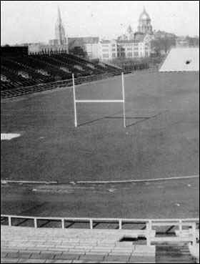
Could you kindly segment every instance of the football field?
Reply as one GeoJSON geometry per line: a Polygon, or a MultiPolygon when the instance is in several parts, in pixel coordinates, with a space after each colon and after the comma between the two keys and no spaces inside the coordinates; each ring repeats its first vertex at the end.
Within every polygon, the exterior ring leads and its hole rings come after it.
{"type": "MultiPolygon", "coordinates": [[[[123,111],[121,103],[77,104],[78,122],[78,128],[74,127],[73,96],[72,89],[69,88],[45,92],[11,100],[4,100],[1,104],[1,133],[18,133],[20,137],[1,141],[1,174],[2,180],[19,181],[54,181],[61,186],[73,184],[89,187],[89,181],[94,191],[91,195],[94,199],[89,200],[88,188],[85,194],[85,203],[82,211],[76,207],[69,211],[70,205],[65,205],[65,212],[60,209],[41,210],[38,214],[60,215],[70,211],[73,216],[88,212],[96,214],[95,206],[101,203],[101,196],[95,184],[103,182],[116,184],[122,180],[124,184],[136,180],[150,180],[151,188],[147,191],[137,185],[137,193],[120,191],[120,184],[113,187],[100,187],[106,190],[119,190],[112,193],[117,198],[112,203],[106,195],[102,198],[103,202],[109,201],[108,206],[97,209],[99,218],[102,214],[108,218],[112,212],[109,208],[113,205],[116,211],[116,216],[133,217],[130,209],[117,208],[117,199],[122,199],[125,207],[131,208],[132,194],[134,198],[134,208],[144,203],[144,209],[138,209],[140,216],[153,216],[154,212],[161,217],[165,210],[159,211],[159,206],[169,208],[165,216],[169,216],[170,205],[164,204],[174,196],[179,195],[179,204],[181,199],[186,204],[185,208],[179,208],[177,216],[188,217],[187,211],[192,218],[198,215],[198,196],[199,190],[197,186],[198,177],[184,180],[170,181],[174,177],[199,176],[199,78],[197,73],[173,73],[139,72],[134,74],[125,75],[126,128],[123,127],[123,111]],[[156,188],[151,180],[164,178],[168,189],[156,188]],[[160,199],[161,204],[155,206],[160,199]]],[[[108,99],[117,100],[122,98],[121,87],[121,76],[92,83],[76,86],[77,99],[108,99]]],[[[9,205],[6,210],[6,199],[3,203],[3,212],[14,210],[18,213],[24,211],[19,208],[20,200],[28,195],[24,190],[22,195],[18,195],[18,202],[15,208],[11,205],[12,193],[5,190],[12,187],[3,187],[9,205]]],[[[70,196],[71,205],[80,199],[80,192],[84,197],[84,188],[79,191],[64,193],[70,196]]],[[[53,187],[49,195],[54,196],[53,187]]],[[[36,214],[33,209],[29,214],[36,214]]],[[[159,185],[156,181],[155,186],[159,185]]]]}

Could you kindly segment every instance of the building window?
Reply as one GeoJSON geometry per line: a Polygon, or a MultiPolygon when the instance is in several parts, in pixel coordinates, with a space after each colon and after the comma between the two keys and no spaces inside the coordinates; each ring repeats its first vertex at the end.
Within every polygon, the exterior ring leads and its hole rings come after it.
{"type": "Polygon", "coordinates": [[[116,54],[114,53],[112,53],[112,57],[115,58],[116,56],[116,54]]]}
{"type": "Polygon", "coordinates": [[[109,45],[107,44],[102,44],[102,47],[109,47],[109,45]]]}
{"type": "Polygon", "coordinates": [[[138,55],[138,52],[134,52],[134,57],[138,57],[139,53],[138,55]]]}
{"type": "Polygon", "coordinates": [[[103,52],[109,52],[109,50],[107,49],[102,49],[103,52]]]}
{"type": "Polygon", "coordinates": [[[127,55],[127,57],[132,57],[132,52],[128,52],[127,55]]]}
{"type": "Polygon", "coordinates": [[[103,54],[103,58],[109,58],[109,54],[103,54]]]}
{"type": "Polygon", "coordinates": [[[132,48],[127,48],[127,51],[132,51],[132,48]]]}

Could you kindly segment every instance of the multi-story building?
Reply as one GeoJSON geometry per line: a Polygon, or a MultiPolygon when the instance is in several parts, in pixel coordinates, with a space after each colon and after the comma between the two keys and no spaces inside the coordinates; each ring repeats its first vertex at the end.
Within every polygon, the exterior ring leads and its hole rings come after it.
{"type": "Polygon", "coordinates": [[[101,40],[99,43],[99,59],[104,60],[110,60],[114,59],[118,57],[118,45],[116,40],[101,40]]]}
{"type": "Polygon", "coordinates": [[[99,42],[99,51],[100,49],[99,55],[99,59],[104,60],[111,60],[117,58],[136,58],[136,59],[140,58],[149,57],[151,52],[151,50],[150,43],[143,40],[143,41],[123,40],[124,41],[112,41],[104,40],[99,42]]]}
{"type": "Polygon", "coordinates": [[[151,20],[145,9],[144,9],[142,13],[139,18],[138,31],[134,33],[131,27],[132,26],[129,26],[126,33],[121,36],[116,40],[101,40],[99,43],[99,58],[102,60],[111,60],[117,58],[138,58],[149,57],[151,52],[151,41],[153,37],[151,22],[151,20]]]}

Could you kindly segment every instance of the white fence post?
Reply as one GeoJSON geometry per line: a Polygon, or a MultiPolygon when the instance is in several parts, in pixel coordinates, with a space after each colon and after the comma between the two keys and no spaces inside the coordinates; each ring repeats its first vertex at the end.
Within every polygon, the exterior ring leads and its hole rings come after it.
{"type": "Polygon", "coordinates": [[[11,218],[12,217],[8,216],[8,225],[11,226],[12,226],[11,218]]]}
{"type": "Polygon", "coordinates": [[[62,227],[62,229],[65,229],[65,224],[64,219],[61,219],[62,227]]]}
{"type": "Polygon", "coordinates": [[[179,230],[181,236],[182,234],[182,220],[179,220],[179,230]]]}
{"type": "Polygon", "coordinates": [[[119,227],[120,231],[122,228],[122,221],[123,220],[119,219],[119,227]]]}
{"type": "Polygon", "coordinates": [[[150,246],[151,244],[151,236],[152,226],[152,222],[150,219],[146,224],[146,234],[147,242],[147,246],[150,246]]]}
{"type": "Polygon", "coordinates": [[[195,221],[192,225],[192,237],[193,241],[191,242],[193,242],[193,246],[196,246],[196,223],[195,221]]]}
{"type": "Polygon", "coordinates": [[[37,218],[34,218],[34,228],[37,228],[37,218]]]}
{"type": "Polygon", "coordinates": [[[94,220],[90,219],[90,229],[93,229],[93,221],[94,220]]]}

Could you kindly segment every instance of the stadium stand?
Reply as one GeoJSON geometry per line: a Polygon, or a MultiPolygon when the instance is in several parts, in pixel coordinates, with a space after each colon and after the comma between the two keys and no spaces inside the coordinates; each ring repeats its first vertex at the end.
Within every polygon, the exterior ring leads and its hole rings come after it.
{"type": "Polygon", "coordinates": [[[74,230],[44,229],[46,228],[37,229],[22,227],[2,227],[2,236],[1,259],[2,263],[11,262],[34,262],[38,263],[39,260],[43,262],[50,260],[58,263],[62,262],[81,263],[120,263],[118,262],[125,263],[140,262],[140,260],[149,263],[155,263],[155,246],[139,245],[134,245],[129,242],[121,242],[119,241],[122,236],[126,234],[124,231],[118,232],[110,230],[74,230]]]}
{"type": "MultiPolygon", "coordinates": [[[[88,76],[98,77],[94,79],[97,80],[99,75],[101,79],[106,76],[110,77],[121,73],[121,69],[117,67],[109,65],[105,65],[91,62],[73,55],[65,53],[41,54],[30,55],[26,54],[26,50],[24,48],[20,50],[20,48],[14,49],[8,47],[5,49],[1,49],[1,97],[3,98],[8,95],[13,96],[15,89],[23,88],[28,91],[28,87],[32,87],[31,89],[32,93],[34,91],[33,87],[42,86],[40,85],[51,83],[70,80],[72,77],[72,73],[74,73],[75,78],[90,77],[88,76]],[[5,93],[8,91],[12,91],[12,93],[5,93]]],[[[84,79],[79,79],[78,83],[84,82],[84,79]]],[[[17,95],[20,95],[19,89],[18,91],[17,95]]],[[[54,86],[50,87],[56,87],[56,83],[54,86]]]]}
{"type": "Polygon", "coordinates": [[[98,229],[97,226],[109,220],[107,219],[57,218],[7,216],[1,215],[1,259],[2,263],[8,263],[12,262],[19,263],[25,262],[46,263],[50,261],[51,263],[66,262],[74,263],[78,262],[103,263],[181,263],[195,263],[199,260],[191,253],[191,245],[198,246],[196,239],[199,239],[198,219],[177,220],[175,219],[149,220],[135,219],[109,219],[110,223],[117,222],[118,227],[113,229],[109,228],[98,229]],[[147,228],[128,228],[124,225],[133,224],[145,224],[147,228]],[[82,220],[89,221],[89,228],[77,226],[72,227],[73,224],[80,224],[82,220]],[[161,232],[152,228],[162,228],[167,225],[168,227],[164,237],[160,236],[161,232]],[[61,225],[60,227],[50,224],[48,224],[52,221],[60,221],[61,225]],[[173,229],[175,224],[179,228],[175,230],[175,237],[168,231],[173,229]],[[31,229],[30,225],[30,221],[34,221],[31,229]],[[186,226],[192,226],[193,228],[185,229],[186,226]],[[41,220],[45,221],[42,224],[41,220]],[[27,224],[29,221],[29,228],[27,224]]]}

